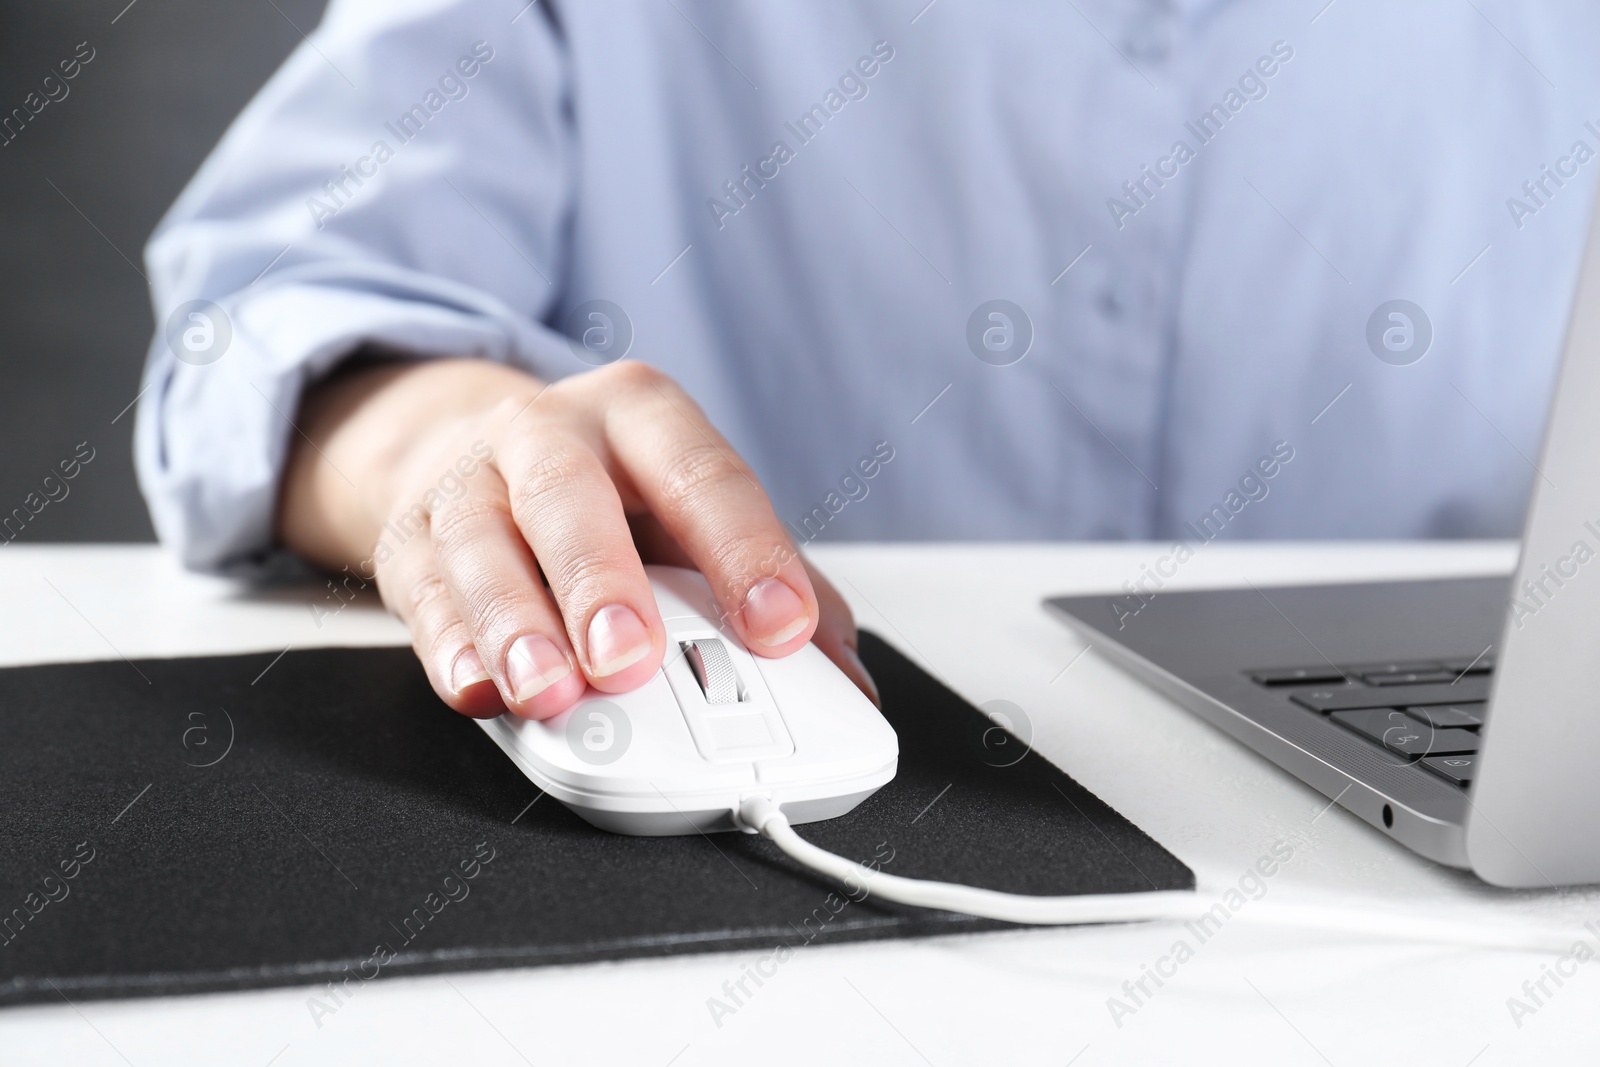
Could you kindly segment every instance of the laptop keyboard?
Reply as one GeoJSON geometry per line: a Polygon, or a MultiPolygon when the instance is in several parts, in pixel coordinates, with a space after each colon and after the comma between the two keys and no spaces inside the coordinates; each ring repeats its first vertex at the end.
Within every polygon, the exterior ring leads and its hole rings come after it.
{"type": "Polygon", "coordinates": [[[1486,654],[1475,658],[1263,669],[1246,672],[1257,685],[1282,690],[1292,703],[1327,718],[1371,743],[1410,760],[1427,771],[1463,788],[1472,781],[1493,664],[1486,654]]]}

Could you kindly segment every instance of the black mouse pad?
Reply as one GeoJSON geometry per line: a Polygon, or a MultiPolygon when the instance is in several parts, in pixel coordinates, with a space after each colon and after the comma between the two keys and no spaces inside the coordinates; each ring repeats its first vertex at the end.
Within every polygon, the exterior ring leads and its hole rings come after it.
{"type": "MultiPolygon", "coordinates": [[[[337,648],[273,654],[39,666],[0,670],[0,789],[6,826],[0,837],[0,1004],[319,983],[359,984],[385,976],[911,936],[1000,928],[1003,923],[860,900],[791,862],[763,839],[738,833],[645,839],[596,831],[532,785],[471,720],[453,714],[433,696],[410,650],[337,648]]],[[[863,634],[861,655],[877,681],[902,750],[898,777],[846,817],[799,828],[815,844],[896,873],[1043,895],[1190,888],[1194,876],[1180,861],[1028,747],[1023,711],[1010,708],[1013,736],[872,634],[863,634]]]]}

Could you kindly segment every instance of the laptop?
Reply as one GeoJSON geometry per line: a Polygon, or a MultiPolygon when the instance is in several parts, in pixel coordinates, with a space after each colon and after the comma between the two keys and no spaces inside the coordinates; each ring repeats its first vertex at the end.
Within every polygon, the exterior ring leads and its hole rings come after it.
{"type": "Polygon", "coordinates": [[[1049,598],[1044,606],[1082,634],[1094,649],[1404,846],[1442,864],[1471,870],[1490,884],[1514,888],[1600,883],[1600,214],[1598,210],[1590,231],[1514,575],[1502,577],[1049,598]]]}

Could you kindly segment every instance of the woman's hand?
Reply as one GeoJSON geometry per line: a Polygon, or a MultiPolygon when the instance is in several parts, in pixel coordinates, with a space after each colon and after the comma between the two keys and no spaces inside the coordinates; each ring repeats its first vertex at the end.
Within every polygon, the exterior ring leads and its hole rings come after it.
{"type": "Polygon", "coordinates": [[[410,628],[414,646],[439,697],[461,713],[487,718],[507,709],[530,718],[546,718],[571,706],[589,685],[606,692],[623,692],[646,682],[661,665],[667,640],[642,563],[649,561],[696,567],[706,575],[728,624],[754,654],[786,656],[812,640],[876,701],[876,691],[855,653],[856,629],[844,599],[801,559],[753,474],[678,384],[646,363],[622,362],[547,384],[523,372],[477,359],[356,365],[307,393],[284,483],[277,524],[282,542],[317,563],[375,577],[384,601],[410,628]]]}

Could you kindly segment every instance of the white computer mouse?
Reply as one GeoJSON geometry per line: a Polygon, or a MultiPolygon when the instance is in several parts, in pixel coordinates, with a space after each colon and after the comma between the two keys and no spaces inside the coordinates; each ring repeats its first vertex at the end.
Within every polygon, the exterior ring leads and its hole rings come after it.
{"type": "Polygon", "coordinates": [[[811,644],[778,659],[753,656],[724,623],[705,577],[692,570],[650,565],[647,569],[669,639],[663,667],[644,686],[620,695],[589,689],[574,707],[547,720],[533,721],[508,714],[478,722],[532,782],[592,824],[617,833],[658,836],[742,829],[734,814],[746,798],[760,794],[776,803],[793,824],[843,816],[896,775],[898,738],[879,711],[821,651],[811,644]]]}

